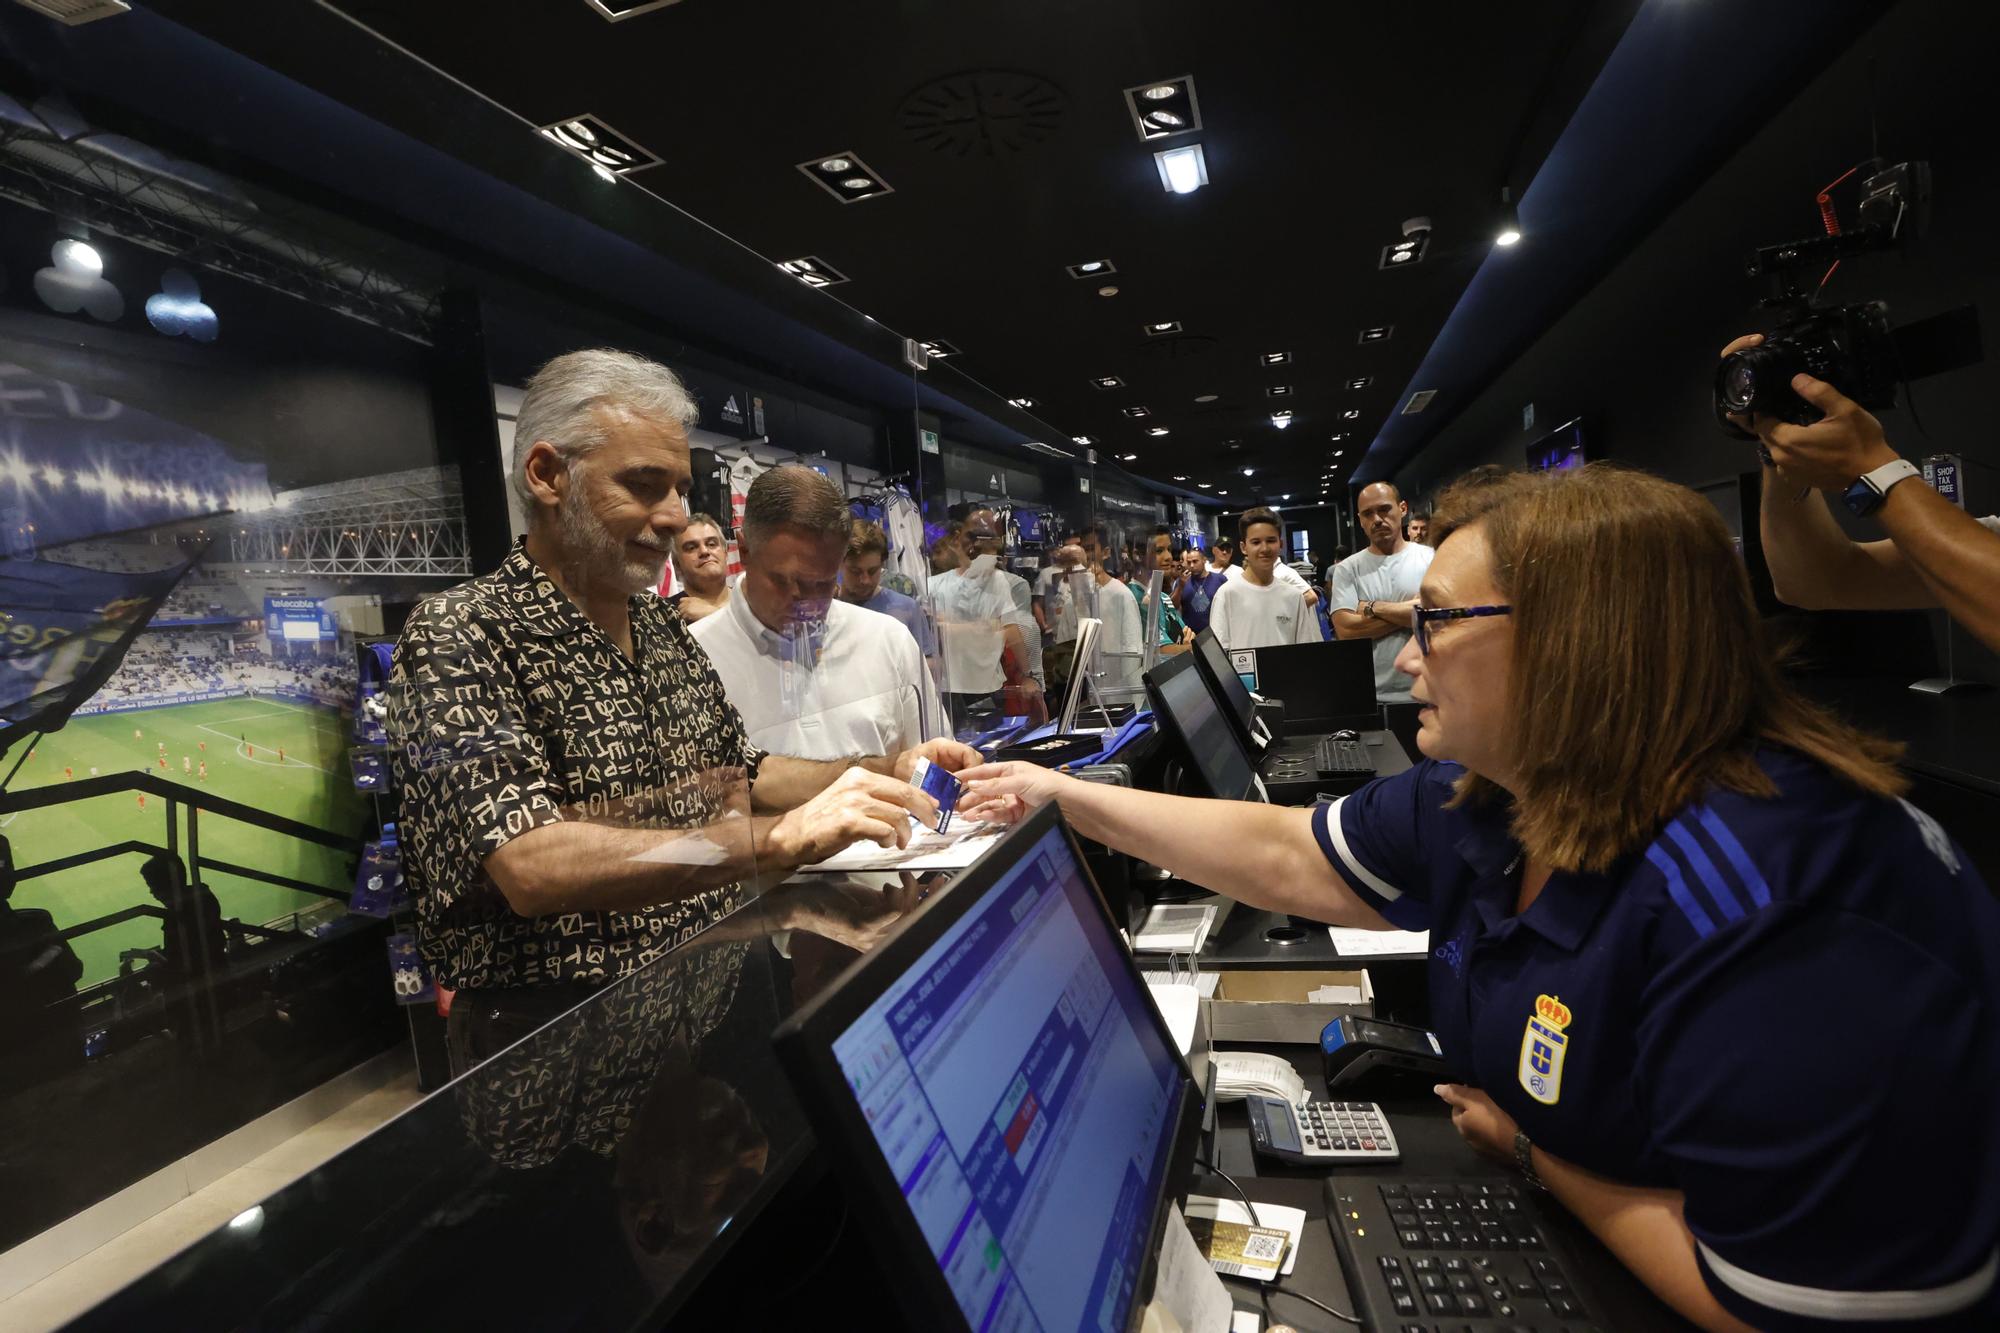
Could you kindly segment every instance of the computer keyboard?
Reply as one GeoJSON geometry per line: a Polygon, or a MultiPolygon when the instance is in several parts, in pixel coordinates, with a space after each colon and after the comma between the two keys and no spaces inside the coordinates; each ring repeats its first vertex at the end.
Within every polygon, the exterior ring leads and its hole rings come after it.
{"type": "Polygon", "coordinates": [[[1343,1176],[1328,1182],[1329,1216],[1339,1257],[1366,1328],[1391,1333],[1458,1333],[1462,1330],[1534,1330],[1538,1333],[1596,1333],[1601,1327],[1544,1229],[1537,1200],[1521,1187],[1505,1181],[1431,1182],[1343,1176]]]}
{"type": "Polygon", "coordinates": [[[1322,774],[1374,774],[1375,764],[1366,745],[1357,739],[1329,735],[1321,738],[1317,744],[1315,758],[1318,771],[1322,774]]]}

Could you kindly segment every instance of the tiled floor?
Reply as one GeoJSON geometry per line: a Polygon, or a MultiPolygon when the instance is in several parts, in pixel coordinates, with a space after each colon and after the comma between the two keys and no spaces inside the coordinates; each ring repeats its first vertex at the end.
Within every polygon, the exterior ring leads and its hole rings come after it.
{"type": "Polygon", "coordinates": [[[56,1328],[282,1186],[297,1179],[420,1099],[413,1069],[131,1229],[0,1304],[0,1328],[10,1333],[37,1333],[56,1328]]]}

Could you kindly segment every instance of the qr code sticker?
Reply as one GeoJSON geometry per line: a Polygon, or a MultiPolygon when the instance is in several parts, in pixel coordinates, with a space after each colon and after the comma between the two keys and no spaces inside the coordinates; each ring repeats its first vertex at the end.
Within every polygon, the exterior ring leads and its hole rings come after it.
{"type": "Polygon", "coordinates": [[[1260,1231],[1253,1231],[1247,1239],[1243,1247],[1244,1258],[1265,1262],[1276,1262],[1282,1257],[1285,1241],[1283,1236],[1260,1231]]]}

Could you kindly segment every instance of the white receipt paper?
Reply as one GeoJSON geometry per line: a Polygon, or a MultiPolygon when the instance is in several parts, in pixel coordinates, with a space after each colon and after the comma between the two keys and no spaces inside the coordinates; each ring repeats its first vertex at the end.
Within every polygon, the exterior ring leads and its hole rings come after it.
{"type": "Polygon", "coordinates": [[[1428,954],[1428,931],[1377,930],[1329,927],[1329,932],[1336,952],[1342,956],[1362,956],[1396,954],[1428,954]]]}
{"type": "Polygon", "coordinates": [[[1228,1291],[1193,1239],[1177,1203],[1165,1224],[1153,1302],[1169,1312],[1185,1333],[1230,1333],[1233,1322],[1233,1305],[1228,1291]]]}
{"type": "Polygon", "coordinates": [[[884,847],[869,841],[859,841],[817,864],[803,868],[810,872],[840,872],[882,870],[934,871],[958,870],[967,867],[1009,831],[1004,825],[970,824],[954,827],[942,834],[930,829],[914,827],[911,840],[906,848],[884,847]]]}

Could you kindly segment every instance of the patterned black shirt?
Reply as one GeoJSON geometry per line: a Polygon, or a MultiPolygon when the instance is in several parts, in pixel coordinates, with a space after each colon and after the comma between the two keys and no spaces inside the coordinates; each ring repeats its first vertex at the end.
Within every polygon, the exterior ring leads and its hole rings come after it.
{"type": "Polygon", "coordinates": [[[399,841],[417,912],[419,948],[440,983],[451,988],[518,986],[621,978],[699,932],[739,902],[739,885],[726,885],[640,913],[592,911],[525,917],[515,913],[484,869],[485,858],[523,832],[566,818],[642,827],[689,828],[713,823],[725,813],[726,781],[762,758],[677,609],[649,592],[630,599],[634,655],[629,660],[518,546],[495,572],[429,598],[413,612],[396,647],[388,695],[392,770],[403,795],[399,841]]]}

